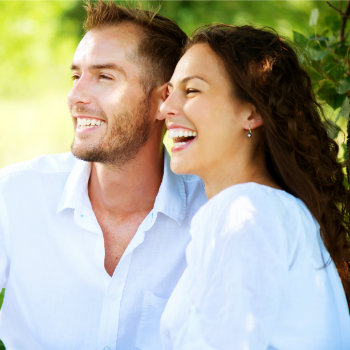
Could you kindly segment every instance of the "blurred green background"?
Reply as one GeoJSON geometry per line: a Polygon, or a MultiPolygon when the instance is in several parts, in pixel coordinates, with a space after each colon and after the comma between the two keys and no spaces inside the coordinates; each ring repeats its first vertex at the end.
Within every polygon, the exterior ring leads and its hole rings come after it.
{"type": "MultiPolygon", "coordinates": [[[[71,121],[66,104],[66,96],[71,86],[70,65],[75,48],[83,34],[82,25],[84,14],[81,1],[0,1],[0,118],[1,122],[0,137],[0,167],[16,162],[26,160],[45,153],[65,152],[69,150],[73,136],[71,121]]],[[[308,36],[319,28],[309,25],[311,11],[317,7],[319,11],[319,26],[323,23],[323,19],[330,15],[336,16],[335,11],[330,8],[325,1],[308,1],[287,0],[283,1],[144,1],[135,2],[145,8],[157,9],[160,5],[160,13],[174,19],[189,34],[199,25],[214,22],[223,22],[233,24],[252,24],[258,26],[271,26],[286,37],[291,39],[293,30],[308,36]]],[[[134,4],[129,0],[126,4],[134,4]]],[[[336,5],[340,2],[333,1],[336,5]]]]}
{"type": "MultiPolygon", "coordinates": [[[[84,12],[81,1],[73,0],[43,1],[0,1],[0,168],[12,163],[30,159],[41,154],[69,151],[73,136],[70,116],[66,104],[66,96],[72,84],[69,66],[76,46],[83,35],[82,25],[84,12]]],[[[221,22],[238,25],[247,24],[258,26],[270,26],[291,41],[294,37],[300,53],[308,51],[312,60],[308,61],[308,68],[314,79],[316,91],[321,98],[327,117],[335,122],[337,127],[334,134],[340,144],[344,144],[346,132],[346,123],[350,114],[349,40],[349,28],[345,28],[347,39],[340,43],[337,37],[341,23],[339,12],[345,9],[349,1],[331,1],[331,5],[338,8],[338,12],[324,1],[312,1],[286,0],[282,1],[137,1],[119,2],[123,4],[140,5],[146,9],[160,9],[160,13],[173,19],[189,34],[199,25],[215,22],[221,22]],[[338,134],[339,127],[345,132],[338,134]],[[293,36],[293,31],[301,33],[293,36]]],[[[4,295],[4,289],[0,295],[0,308],[4,295]]],[[[0,340],[0,350],[3,348],[0,340]]]]}

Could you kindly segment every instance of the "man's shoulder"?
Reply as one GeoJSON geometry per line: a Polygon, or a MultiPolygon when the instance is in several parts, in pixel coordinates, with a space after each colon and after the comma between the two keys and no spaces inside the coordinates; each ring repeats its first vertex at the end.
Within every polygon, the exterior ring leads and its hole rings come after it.
{"type": "Polygon", "coordinates": [[[0,183],[6,182],[12,179],[20,179],[29,176],[30,174],[35,175],[55,174],[62,173],[69,173],[72,169],[77,160],[70,152],[66,153],[49,155],[44,155],[40,156],[28,161],[13,164],[5,167],[0,170],[0,183]]]}

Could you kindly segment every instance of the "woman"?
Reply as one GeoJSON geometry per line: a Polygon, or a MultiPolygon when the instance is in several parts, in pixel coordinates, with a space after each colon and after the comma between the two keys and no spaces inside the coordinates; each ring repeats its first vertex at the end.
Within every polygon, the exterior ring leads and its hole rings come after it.
{"type": "MultiPolygon", "coordinates": [[[[161,331],[165,349],[188,350],[224,349],[231,350],[341,350],[350,349],[350,325],[349,312],[343,287],[337,271],[342,275],[349,257],[349,243],[346,239],[349,229],[349,191],[345,189],[342,167],[337,161],[338,147],[325,131],[319,114],[321,110],[312,93],[309,77],[300,66],[296,55],[288,44],[275,34],[247,26],[214,25],[203,29],[194,35],[177,66],[168,87],[168,96],[161,108],[170,136],[174,141],[171,165],[176,173],[197,174],[203,179],[209,201],[196,215],[192,222],[192,240],[186,252],[188,266],[173,294],[162,317],[161,331]]],[[[344,289],[349,293],[349,283],[343,278],[344,289]]]]}

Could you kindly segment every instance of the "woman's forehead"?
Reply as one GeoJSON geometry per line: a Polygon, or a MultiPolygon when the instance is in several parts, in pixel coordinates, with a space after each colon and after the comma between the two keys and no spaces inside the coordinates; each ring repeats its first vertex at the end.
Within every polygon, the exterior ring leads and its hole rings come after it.
{"type": "Polygon", "coordinates": [[[224,64],[220,58],[212,49],[208,44],[204,43],[199,43],[190,47],[181,58],[177,65],[171,80],[174,83],[182,80],[190,76],[196,76],[200,77],[204,80],[211,82],[214,80],[229,80],[229,78],[224,64]]]}

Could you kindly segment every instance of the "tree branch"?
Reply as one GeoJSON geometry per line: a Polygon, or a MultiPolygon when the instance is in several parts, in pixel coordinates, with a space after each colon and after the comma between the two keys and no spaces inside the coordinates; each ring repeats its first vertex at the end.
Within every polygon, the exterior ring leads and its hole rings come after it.
{"type": "Polygon", "coordinates": [[[342,24],[340,32],[340,39],[342,42],[345,41],[345,34],[344,36],[347,20],[349,19],[350,11],[350,0],[349,0],[347,4],[347,6],[345,12],[345,16],[343,16],[342,20],[342,24]]]}
{"type": "Polygon", "coordinates": [[[327,0],[327,4],[332,8],[338,12],[342,17],[347,17],[349,20],[350,18],[349,14],[347,14],[343,12],[331,3],[328,1],[327,0]]]}
{"type": "Polygon", "coordinates": [[[349,20],[350,18],[350,0],[347,1],[347,6],[345,12],[342,11],[336,7],[328,1],[327,2],[328,5],[335,10],[342,16],[342,20],[339,37],[340,42],[344,42],[346,37],[345,35],[345,31],[348,18],[349,20]]]}

